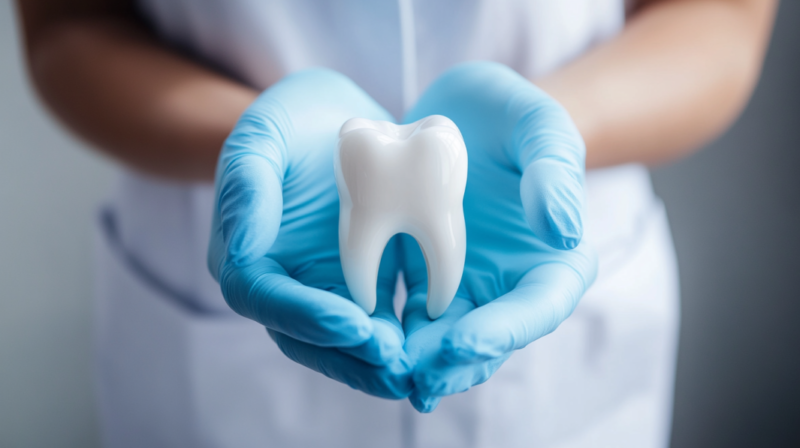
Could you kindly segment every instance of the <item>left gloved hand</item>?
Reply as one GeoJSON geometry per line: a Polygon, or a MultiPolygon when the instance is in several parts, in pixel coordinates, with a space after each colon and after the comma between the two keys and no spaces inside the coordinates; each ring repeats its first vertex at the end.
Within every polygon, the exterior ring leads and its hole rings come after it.
{"type": "Polygon", "coordinates": [[[566,111],[545,93],[507,67],[493,63],[480,62],[461,65],[448,71],[432,84],[404,121],[413,122],[431,114],[441,114],[453,120],[462,132],[469,156],[469,167],[464,206],[467,234],[467,254],[463,277],[455,299],[442,317],[432,322],[426,313],[427,276],[424,258],[413,239],[403,234],[404,272],[408,290],[408,301],[404,311],[405,348],[415,365],[414,386],[410,399],[415,408],[423,413],[432,411],[443,396],[464,391],[487,380],[514,351],[553,331],[571,313],[595,278],[597,262],[594,253],[581,241],[583,205],[584,143],[566,111]]]}
{"type": "Polygon", "coordinates": [[[410,392],[412,367],[403,349],[403,333],[391,303],[398,268],[391,245],[379,271],[377,310],[371,317],[350,300],[339,259],[338,238],[339,202],[334,178],[333,157],[340,127],[350,117],[392,120],[391,116],[352,81],[332,70],[312,69],[290,75],[267,90],[247,109],[224,144],[217,168],[216,197],[208,259],[210,272],[218,280],[227,303],[237,312],[264,325],[283,352],[294,361],[367,393],[386,398],[405,398],[410,392]]]}

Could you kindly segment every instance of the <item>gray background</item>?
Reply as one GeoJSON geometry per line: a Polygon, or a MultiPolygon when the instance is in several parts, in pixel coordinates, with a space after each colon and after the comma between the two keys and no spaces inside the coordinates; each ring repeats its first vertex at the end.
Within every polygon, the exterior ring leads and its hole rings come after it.
{"type": "Polygon", "coordinates": [[[98,445],[96,416],[91,394],[90,359],[91,265],[92,227],[96,205],[110,186],[111,166],[68,136],[49,118],[37,102],[25,76],[11,0],[0,0],[0,447],[92,447],[98,445]]]}
{"type": "Polygon", "coordinates": [[[654,183],[658,194],[666,201],[679,260],[682,286],[682,321],[672,447],[800,447],[800,243],[800,0],[783,0],[762,77],[749,106],[732,129],[701,152],[674,165],[654,170],[654,183]]]}
{"type": "MultiPolygon", "coordinates": [[[[681,267],[683,306],[673,438],[673,447],[707,447],[800,446],[800,297],[794,284],[800,277],[800,175],[800,32],[800,1],[784,0],[761,82],[743,116],[727,134],[693,157],[654,171],[654,185],[667,204],[681,267]]],[[[90,344],[92,228],[95,208],[111,184],[112,165],[67,136],[39,107],[24,75],[11,0],[0,0],[0,447],[92,447],[98,444],[96,414],[92,400],[90,344]]]]}

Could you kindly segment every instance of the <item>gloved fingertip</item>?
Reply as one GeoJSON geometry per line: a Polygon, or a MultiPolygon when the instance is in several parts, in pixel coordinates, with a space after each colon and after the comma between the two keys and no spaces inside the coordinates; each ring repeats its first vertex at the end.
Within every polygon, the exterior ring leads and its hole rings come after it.
{"type": "Polygon", "coordinates": [[[391,362],[388,365],[393,373],[407,375],[409,380],[409,381],[413,381],[412,378],[414,364],[410,359],[407,354],[403,353],[391,362]]]}
{"type": "Polygon", "coordinates": [[[523,174],[520,184],[520,194],[527,221],[534,234],[549,246],[555,249],[564,250],[573,249],[579,245],[583,235],[583,208],[584,200],[583,187],[580,179],[546,161],[540,161],[529,166],[523,174]]]}
{"type": "Polygon", "coordinates": [[[350,354],[363,360],[367,356],[377,352],[375,344],[369,344],[374,335],[374,326],[368,317],[344,313],[339,313],[307,316],[290,323],[284,323],[290,334],[304,335],[298,337],[306,342],[320,346],[337,347],[350,354]],[[306,319],[316,319],[316,322],[312,323],[306,319]]]}
{"type": "Polygon", "coordinates": [[[556,249],[566,250],[576,248],[582,238],[583,228],[582,217],[580,211],[575,203],[574,199],[567,199],[556,196],[551,198],[546,202],[550,202],[545,208],[547,211],[545,218],[545,222],[537,230],[544,235],[539,236],[550,246],[556,249]]]}
{"type": "Polygon", "coordinates": [[[581,240],[581,236],[570,236],[560,235],[554,232],[541,238],[546,244],[554,249],[561,250],[570,250],[575,249],[579,245],[581,240]]]}
{"type": "Polygon", "coordinates": [[[402,399],[410,396],[414,390],[414,385],[412,377],[413,373],[413,369],[410,362],[400,359],[390,364],[388,368],[392,376],[394,399],[402,399]]]}
{"type": "Polygon", "coordinates": [[[360,390],[371,391],[370,394],[393,400],[399,400],[407,398],[414,392],[414,384],[412,378],[413,371],[408,364],[400,360],[395,360],[384,366],[379,366],[376,370],[370,369],[373,373],[375,381],[366,381],[371,385],[368,387],[359,387],[360,390]]]}
{"type": "Polygon", "coordinates": [[[569,250],[573,249],[578,246],[580,242],[580,238],[570,237],[563,237],[562,240],[561,245],[565,250],[569,250]]]}
{"type": "Polygon", "coordinates": [[[375,331],[366,335],[366,341],[359,345],[352,347],[346,347],[340,348],[340,350],[374,366],[386,366],[398,371],[409,369],[410,362],[407,356],[403,350],[401,344],[395,344],[385,338],[379,337],[377,327],[373,327],[375,331]]]}
{"type": "Polygon", "coordinates": [[[573,249],[579,245],[582,238],[582,219],[580,213],[568,206],[561,205],[554,207],[545,207],[547,211],[543,213],[537,211],[537,207],[531,207],[527,214],[527,219],[534,234],[549,246],[555,249],[562,250],[569,250],[573,249]]]}
{"type": "Polygon", "coordinates": [[[409,401],[416,410],[421,413],[430,413],[436,409],[441,400],[441,397],[433,397],[429,396],[425,397],[420,396],[418,392],[414,390],[409,397],[409,401]]]}
{"type": "Polygon", "coordinates": [[[443,396],[466,391],[470,385],[464,385],[458,375],[453,376],[454,371],[446,366],[440,365],[428,371],[424,371],[418,370],[414,372],[413,379],[415,390],[423,396],[443,396]]]}

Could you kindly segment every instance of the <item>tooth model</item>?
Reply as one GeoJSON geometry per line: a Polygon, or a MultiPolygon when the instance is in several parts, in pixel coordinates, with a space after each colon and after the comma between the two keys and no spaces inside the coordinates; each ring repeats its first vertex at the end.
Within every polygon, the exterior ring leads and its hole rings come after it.
{"type": "Polygon", "coordinates": [[[462,203],[467,179],[467,152],[461,133],[451,120],[443,116],[433,115],[408,125],[398,125],[388,122],[355,118],[346,122],[340,130],[340,138],[334,161],[336,178],[340,200],[339,247],[345,280],[354,301],[370,314],[375,311],[377,275],[383,251],[390,238],[397,233],[407,233],[417,240],[425,258],[428,276],[427,311],[431,320],[440,317],[449,305],[458,289],[464,267],[466,248],[466,234],[462,203]]]}

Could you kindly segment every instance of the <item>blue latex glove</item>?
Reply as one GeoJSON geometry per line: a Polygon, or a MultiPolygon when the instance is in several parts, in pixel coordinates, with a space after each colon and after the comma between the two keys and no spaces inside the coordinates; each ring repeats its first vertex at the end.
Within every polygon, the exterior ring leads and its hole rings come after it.
{"type": "Polygon", "coordinates": [[[585,148],[582,139],[566,111],[542,91],[507,67],[495,63],[479,62],[457,66],[444,74],[431,85],[404,121],[411,122],[432,114],[440,114],[452,118],[462,132],[469,155],[469,167],[464,206],[467,235],[467,254],[463,277],[455,299],[442,317],[434,321],[428,319],[426,311],[427,274],[423,257],[415,242],[408,236],[403,237],[405,276],[409,292],[403,323],[407,339],[405,347],[416,366],[414,376],[415,389],[410,398],[415,408],[423,412],[433,411],[442,396],[464,391],[487,380],[514,351],[551,332],[569,316],[596,275],[596,256],[580,241],[582,236],[583,190],[585,148]]]}
{"type": "Polygon", "coordinates": [[[350,299],[340,264],[338,245],[338,225],[339,205],[333,167],[333,153],[341,126],[348,118],[361,117],[391,121],[392,117],[349,79],[331,70],[315,69],[290,75],[263,93],[245,112],[224,144],[216,171],[216,197],[208,261],[210,271],[220,284],[225,300],[234,311],[264,325],[284,353],[295,361],[364,392],[386,398],[404,398],[411,392],[411,365],[403,349],[403,331],[393,311],[392,300],[398,268],[396,245],[390,245],[379,272],[377,309],[371,318],[350,299]]]}

